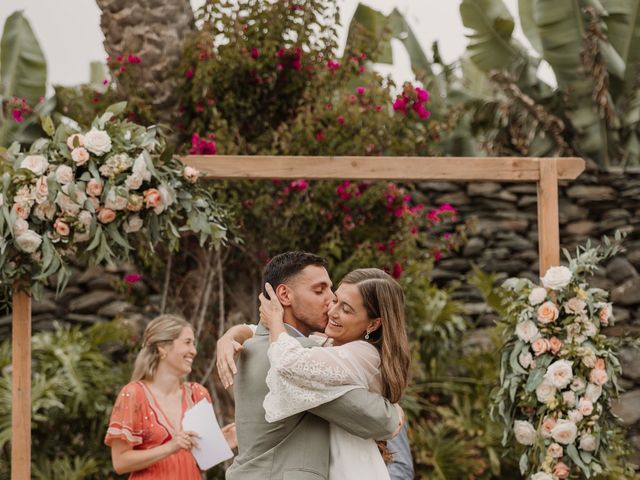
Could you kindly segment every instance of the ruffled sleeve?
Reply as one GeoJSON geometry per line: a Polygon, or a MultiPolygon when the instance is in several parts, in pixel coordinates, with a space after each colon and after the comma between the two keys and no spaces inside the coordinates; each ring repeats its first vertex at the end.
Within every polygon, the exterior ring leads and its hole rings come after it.
{"type": "Polygon", "coordinates": [[[143,419],[142,406],[145,401],[144,394],[140,386],[137,383],[133,382],[124,386],[118,395],[112,411],[107,433],[104,442],[109,447],[114,439],[123,440],[132,446],[140,445],[143,441],[143,419]]]}
{"type": "Polygon", "coordinates": [[[379,376],[380,358],[376,348],[363,341],[351,342],[342,346],[325,348],[319,347],[304,348],[297,340],[283,332],[269,347],[268,355],[271,366],[267,375],[266,381],[269,391],[263,403],[266,421],[272,422],[329,402],[343,395],[354,388],[364,388],[377,391],[379,383],[375,378],[379,376]]]}

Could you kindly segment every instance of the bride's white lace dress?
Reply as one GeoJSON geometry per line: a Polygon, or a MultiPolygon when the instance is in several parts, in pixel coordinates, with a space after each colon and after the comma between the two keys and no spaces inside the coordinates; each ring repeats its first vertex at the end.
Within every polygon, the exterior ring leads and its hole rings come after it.
{"type": "MultiPolygon", "coordinates": [[[[355,341],[339,346],[305,348],[296,340],[286,333],[282,333],[269,347],[268,354],[271,365],[266,380],[269,390],[263,404],[266,413],[265,417],[267,421],[272,422],[312,408],[338,398],[348,391],[357,388],[364,388],[377,393],[381,393],[380,356],[376,348],[364,341],[355,341]]],[[[374,439],[363,439],[352,434],[335,425],[330,424],[330,480],[362,478],[368,480],[389,480],[389,474],[374,439]]]]}

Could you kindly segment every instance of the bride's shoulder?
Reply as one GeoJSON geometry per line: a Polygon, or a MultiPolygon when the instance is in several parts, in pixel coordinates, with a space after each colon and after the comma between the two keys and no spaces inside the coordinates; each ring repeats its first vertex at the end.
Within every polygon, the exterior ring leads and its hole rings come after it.
{"type": "Polygon", "coordinates": [[[344,343],[343,347],[347,347],[348,350],[355,354],[379,357],[379,352],[377,348],[370,343],[364,340],[356,340],[345,344],[344,343]]]}

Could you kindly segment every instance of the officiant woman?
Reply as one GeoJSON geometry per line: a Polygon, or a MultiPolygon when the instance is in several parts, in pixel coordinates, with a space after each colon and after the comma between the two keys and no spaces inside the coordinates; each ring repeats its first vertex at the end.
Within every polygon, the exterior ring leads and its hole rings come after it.
{"type": "MultiPolygon", "coordinates": [[[[185,319],[174,315],[161,315],[152,320],[146,327],[140,351],[137,356],[131,380],[119,393],[114,405],[104,443],[111,447],[112,461],[116,474],[130,473],[129,479],[180,480],[201,480],[201,473],[191,452],[198,440],[196,433],[182,430],[182,419],[186,411],[202,399],[212,402],[209,393],[201,384],[186,381],[187,374],[191,373],[193,361],[197,353],[193,328],[185,319]]],[[[223,428],[224,435],[231,448],[236,448],[235,425],[231,424],[223,428]]]]}

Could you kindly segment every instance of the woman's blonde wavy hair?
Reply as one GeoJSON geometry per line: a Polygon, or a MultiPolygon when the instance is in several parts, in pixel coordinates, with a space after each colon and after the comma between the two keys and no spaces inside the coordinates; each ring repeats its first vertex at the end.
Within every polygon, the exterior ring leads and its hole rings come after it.
{"type": "Polygon", "coordinates": [[[161,357],[160,347],[171,345],[174,340],[178,338],[185,327],[193,328],[191,324],[184,319],[176,315],[168,314],[163,314],[150,321],[145,329],[142,343],[142,347],[135,360],[131,381],[146,380],[152,380],[156,374],[158,363],[161,357]]]}

